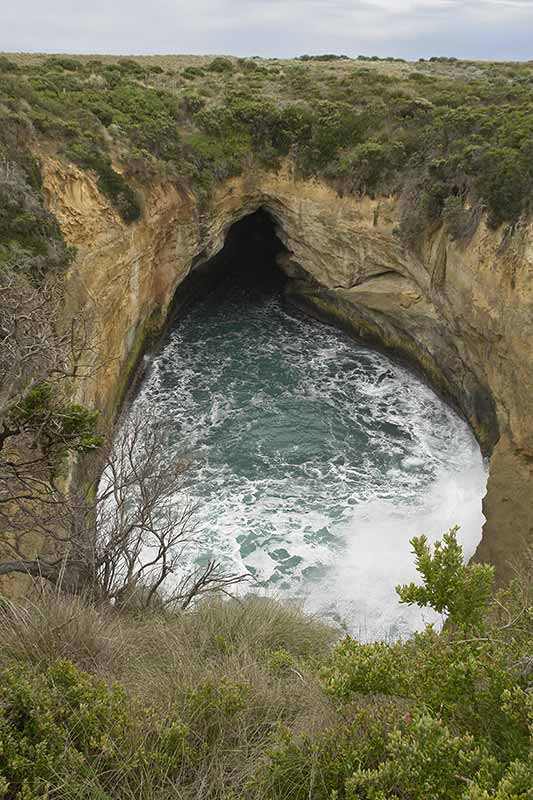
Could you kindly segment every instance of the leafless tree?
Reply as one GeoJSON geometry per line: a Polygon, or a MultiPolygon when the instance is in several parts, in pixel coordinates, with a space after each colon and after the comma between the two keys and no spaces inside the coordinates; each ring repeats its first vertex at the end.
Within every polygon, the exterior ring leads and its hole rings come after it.
{"type": "Polygon", "coordinates": [[[62,277],[54,271],[37,277],[26,270],[22,256],[16,264],[0,267],[0,558],[4,557],[7,541],[12,537],[12,544],[19,552],[21,532],[37,518],[41,528],[53,528],[63,502],[57,483],[60,467],[71,452],[90,449],[97,444],[97,438],[90,435],[90,429],[95,427],[96,415],[68,401],[74,380],[92,374],[95,362],[91,346],[87,319],[82,314],[67,316],[64,312],[64,290],[62,277]]]}
{"type": "Polygon", "coordinates": [[[36,277],[27,273],[22,261],[14,267],[4,267],[0,269],[0,422],[36,386],[43,381],[62,381],[82,376],[94,368],[94,350],[91,346],[88,322],[82,313],[68,317],[64,312],[64,278],[56,273],[36,277]]]}
{"type": "Polygon", "coordinates": [[[96,484],[70,491],[68,496],[62,496],[58,489],[52,503],[55,518],[43,523],[30,508],[26,510],[26,521],[7,544],[14,557],[0,564],[0,575],[16,571],[45,579],[69,591],[90,593],[97,601],[122,606],[148,607],[162,603],[185,608],[197,597],[213,591],[227,592],[231,587],[248,579],[249,575],[226,572],[218,562],[211,560],[204,566],[187,570],[184,566],[203,539],[196,522],[197,508],[185,499],[183,483],[187,468],[186,462],[169,462],[165,455],[165,442],[160,431],[140,415],[130,418],[115,437],[103,461],[102,477],[96,484]],[[36,530],[43,544],[41,552],[33,559],[24,558],[27,537],[36,530]],[[34,523],[27,527],[28,514],[34,523]]]}
{"type": "Polygon", "coordinates": [[[68,315],[65,310],[64,278],[56,269],[37,276],[21,257],[15,265],[0,267],[0,576],[19,572],[51,583],[71,592],[90,592],[97,600],[118,605],[132,604],[148,606],[163,600],[185,607],[197,596],[215,590],[225,591],[246,576],[226,573],[215,560],[189,573],[182,571],[185,558],[199,542],[200,534],[195,525],[195,508],[181,499],[185,464],[169,464],[164,453],[164,443],[155,428],[136,417],[128,422],[106,448],[96,429],[96,414],[70,400],[75,382],[93,375],[98,366],[89,323],[82,314],[68,315]],[[76,472],[80,472],[86,453],[96,451],[83,480],[67,480],[79,452],[76,472]]]}

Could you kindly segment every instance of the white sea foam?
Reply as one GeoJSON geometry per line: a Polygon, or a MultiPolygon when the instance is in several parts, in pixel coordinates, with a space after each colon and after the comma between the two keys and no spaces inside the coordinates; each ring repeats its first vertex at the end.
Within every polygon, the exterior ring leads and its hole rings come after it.
{"type": "Polygon", "coordinates": [[[369,638],[402,634],[422,624],[421,612],[398,605],[394,586],[415,576],[408,539],[423,532],[433,541],[454,524],[459,524],[466,555],[472,554],[481,536],[481,499],[485,491],[486,469],[469,427],[417,377],[397,363],[353,343],[346,336],[316,322],[286,313],[274,298],[250,304],[239,296],[229,299],[223,308],[208,302],[180,323],[152,364],[136,403],[145,406],[168,430],[171,447],[194,457],[187,492],[200,505],[199,522],[204,531],[204,543],[196,557],[215,556],[236,570],[251,569],[263,590],[305,598],[309,608],[342,621],[348,628],[369,638]]]}
{"type": "Polygon", "coordinates": [[[484,521],[481,504],[486,482],[485,470],[480,460],[461,471],[450,474],[442,472],[426,494],[411,504],[399,504],[389,500],[374,499],[359,505],[346,529],[342,552],[328,575],[327,585],[319,586],[307,596],[307,606],[318,612],[334,616],[345,623],[348,628],[363,638],[403,635],[427,622],[442,622],[435,613],[399,605],[394,586],[417,579],[413,560],[409,555],[409,539],[416,535],[425,534],[432,543],[441,537],[442,533],[456,524],[460,525],[459,537],[467,558],[472,555],[479,541],[481,528],[484,521]]]}

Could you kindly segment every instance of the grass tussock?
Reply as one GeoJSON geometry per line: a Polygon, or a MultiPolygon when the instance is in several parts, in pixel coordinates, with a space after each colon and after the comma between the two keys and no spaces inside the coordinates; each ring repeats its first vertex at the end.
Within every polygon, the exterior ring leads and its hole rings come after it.
{"type": "MultiPolygon", "coordinates": [[[[87,712],[83,722],[86,732],[81,743],[78,729],[59,731],[64,722],[54,722],[55,735],[61,738],[62,758],[57,757],[52,733],[47,733],[51,761],[48,772],[49,797],[65,798],[220,798],[241,797],[248,791],[272,739],[282,725],[301,732],[326,728],[335,718],[332,703],[322,690],[315,666],[326,657],[336,636],[335,631],[297,607],[254,596],[238,600],[212,600],[182,615],[119,616],[111,610],[98,609],[81,599],[49,594],[23,608],[4,601],[0,611],[0,671],[18,677],[17,690],[33,695],[23,713],[46,715],[50,697],[79,717],[79,691],[86,695],[86,704],[100,710],[94,716],[87,712]],[[91,741],[103,736],[120,739],[109,745],[113,753],[91,753],[91,741]],[[85,767],[80,770],[64,752],[73,746],[84,751],[85,767]],[[121,684],[117,695],[113,686],[121,684]]],[[[28,791],[21,775],[20,794],[0,793],[0,797],[41,797],[28,791]]],[[[33,786],[30,773],[26,786],[33,786]]]]}

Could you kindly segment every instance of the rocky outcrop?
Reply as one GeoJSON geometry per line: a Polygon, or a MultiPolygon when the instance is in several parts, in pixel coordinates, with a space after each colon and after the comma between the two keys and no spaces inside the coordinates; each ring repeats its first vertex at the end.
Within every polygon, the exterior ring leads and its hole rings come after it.
{"type": "Polygon", "coordinates": [[[489,230],[482,221],[469,243],[453,242],[442,229],[427,236],[417,252],[404,246],[396,235],[398,208],[394,199],[341,198],[324,183],[298,180],[287,167],[278,174],[254,171],[218,186],[206,200],[166,184],[141,188],[145,213],[136,225],[126,226],[98,191],[91,175],[49,159],[46,163],[44,184],[49,207],[56,213],[68,242],[78,247],[78,256],[69,276],[69,303],[90,310],[100,370],[80,388],[80,399],[113,414],[148,337],[162,329],[177,288],[194,269],[221,250],[228,229],[237,220],[261,207],[271,212],[286,250],[282,266],[291,277],[290,291],[295,301],[350,328],[353,332],[398,353],[423,370],[435,387],[455,402],[469,420],[491,464],[484,509],[487,520],[477,557],[494,562],[502,579],[510,575],[510,563],[525,541],[533,542],[533,381],[533,224],[525,225],[511,236],[489,230]]]}

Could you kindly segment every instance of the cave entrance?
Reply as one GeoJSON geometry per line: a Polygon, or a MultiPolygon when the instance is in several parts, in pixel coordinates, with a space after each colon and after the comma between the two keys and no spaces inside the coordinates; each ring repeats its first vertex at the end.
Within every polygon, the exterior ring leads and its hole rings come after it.
{"type": "Polygon", "coordinates": [[[217,254],[208,259],[200,255],[188,276],[178,287],[174,299],[170,322],[173,323],[186,307],[212,292],[223,295],[237,287],[248,293],[247,302],[253,301],[255,290],[263,295],[267,292],[281,292],[286,281],[286,277],[279,265],[281,255],[288,252],[278,236],[276,222],[270,212],[261,206],[259,209],[237,221],[228,229],[223,247],[217,254]]]}
{"type": "Polygon", "coordinates": [[[285,281],[285,276],[279,267],[279,258],[286,250],[277,234],[275,221],[270,213],[263,207],[246,216],[232,225],[228,231],[223,249],[212,260],[212,267],[226,275],[226,281],[233,286],[237,283],[249,288],[256,286],[266,288],[270,285],[277,287],[285,281]]]}

